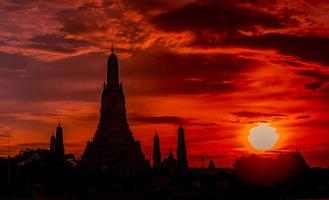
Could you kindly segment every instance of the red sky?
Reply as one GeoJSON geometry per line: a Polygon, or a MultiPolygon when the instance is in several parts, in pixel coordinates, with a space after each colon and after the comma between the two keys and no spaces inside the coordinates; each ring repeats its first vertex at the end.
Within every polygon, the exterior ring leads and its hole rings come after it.
{"type": "Polygon", "coordinates": [[[308,162],[314,166],[329,166],[329,3],[325,0],[207,0],[203,1],[187,0],[174,1],[162,0],[90,0],[70,1],[66,0],[48,1],[2,0],[0,4],[0,155],[7,155],[8,140],[13,154],[27,147],[48,147],[49,138],[58,121],[63,124],[66,151],[80,155],[87,141],[92,138],[97,124],[101,90],[106,73],[106,63],[112,41],[120,61],[120,76],[125,89],[129,122],[136,139],[141,140],[144,154],[150,159],[154,132],[158,130],[163,157],[167,156],[170,146],[176,149],[177,124],[184,122],[189,161],[194,166],[200,165],[200,156],[215,160],[218,167],[230,167],[236,157],[254,152],[247,141],[248,130],[261,122],[266,122],[277,129],[280,137],[275,149],[292,150],[299,146],[308,162]]]}

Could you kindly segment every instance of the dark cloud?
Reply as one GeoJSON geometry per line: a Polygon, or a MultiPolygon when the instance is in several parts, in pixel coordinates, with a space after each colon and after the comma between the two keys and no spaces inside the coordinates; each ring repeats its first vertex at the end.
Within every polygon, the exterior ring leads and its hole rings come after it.
{"type": "Polygon", "coordinates": [[[49,143],[43,142],[33,142],[29,143],[22,143],[16,144],[12,146],[11,147],[11,148],[18,149],[33,148],[47,148],[49,147],[49,143]]]}
{"type": "Polygon", "coordinates": [[[275,33],[266,34],[257,36],[243,36],[241,35],[227,40],[222,42],[221,45],[232,46],[246,47],[250,48],[265,49],[270,49],[279,50],[283,54],[295,56],[305,60],[321,62],[329,65],[329,57],[327,56],[329,53],[329,38],[325,37],[309,36],[302,36],[283,34],[275,33]]]}
{"type": "Polygon", "coordinates": [[[184,121],[183,118],[182,118],[175,116],[143,116],[135,114],[131,114],[129,117],[130,119],[133,123],[150,124],[169,124],[178,125],[184,121]]]}
{"type": "Polygon", "coordinates": [[[97,32],[105,32],[109,28],[109,24],[106,23],[106,18],[100,13],[96,11],[97,12],[92,12],[95,8],[91,6],[90,7],[86,7],[77,9],[69,9],[61,11],[58,16],[58,20],[62,25],[61,30],[67,33],[74,34],[83,34],[97,32]]]}
{"type": "Polygon", "coordinates": [[[240,119],[236,119],[234,120],[221,120],[225,123],[238,124],[250,124],[265,123],[269,123],[269,121],[265,120],[250,120],[242,119],[244,120],[240,119]]]}
{"type": "Polygon", "coordinates": [[[312,117],[309,115],[300,115],[294,118],[297,119],[308,119],[312,117]]]}
{"type": "MultiPolygon", "coordinates": [[[[290,16],[289,12],[274,15],[256,10],[246,7],[241,7],[239,3],[224,3],[221,1],[216,2],[212,1],[201,1],[188,4],[180,8],[166,12],[154,17],[152,23],[157,27],[163,30],[176,32],[187,31],[193,31],[197,38],[189,45],[194,46],[212,47],[217,46],[241,47],[261,49],[272,49],[277,50],[283,54],[295,56],[305,60],[312,61],[321,62],[325,64],[329,64],[329,59],[327,55],[329,54],[329,38],[310,35],[305,35],[301,36],[290,34],[274,33],[262,34],[257,30],[261,28],[266,29],[281,29],[287,26],[296,26],[297,28],[298,23],[296,19],[290,16]],[[250,35],[243,35],[239,33],[240,30],[255,33],[250,35]]],[[[260,5],[262,1],[250,1],[251,5],[260,5]]],[[[242,3],[249,1],[236,1],[242,3]]]]}
{"type": "Polygon", "coordinates": [[[199,122],[195,119],[187,119],[176,116],[145,116],[137,114],[130,114],[129,118],[132,123],[139,124],[163,124],[178,125],[182,124],[188,126],[203,126],[207,127],[212,126],[217,126],[217,124],[215,123],[211,123],[199,122]]]}
{"type": "Polygon", "coordinates": [[[12,134],[8,133],[4,132],[6,133],[0,133],[0,138],[9,138],[12,136],[10,135],[12,134]]]}
{"type": "Polygon", "coordinates": [[[142,12],[147,12],[157,10],[164,10],[172,8],[172,6],[173,2],[166,0],[141,0],[137,1],[133,0],[124,0],[127,4],[128,5],[142,12]]]}
{"type": "MultiPolygon", "coordinates": [[[[299,75],[315,79],[315,81],[310,83],[306,83],[304,87],[310,90],[317,90],[321,88],[329,79],[329,74],[323,73],[319,71],[313,70],[305,70],[307,71],[302,71],[298,73],[299,75]]],[[[325,89],[326,91],[325,87],[322,91],[326,94],[325,89]]]]}
{"type": "Polygon", "coordinates": [[[313,78],[320,80],[329,80],[329,74],[326,74],[319,71],[313,70],[305,70],[307,71],[302,71],[298,73],[299,75],[313,78]]]}
{"type": "Polygon", "coordinates": [[[151,95],[165,95],[194,94],[217,94],[235,91],[240,86],[236,83],[239,78],[240,73],[248,69],[255,61],[251,59],[243,58],[230,54],[221,54],[221,53],[209,55],[210,54],[183,54],[167,51],[163,49],[151,48],[144,51],[137,52],[130,58],[122,62],[122,74],[126,74],[132,80],[140,80],[134,84],[129,85],[128,92],[141,94],[144,93],[151,95]]]}
{"type": "Polygon", "coordinates": [[[38,61],[28,57],[15,54],[0,53],[0,58],[3,57],[3,62],[0,66],[0,73],[2,77],[0,80],[0,86],[3,88],[0,96],[2,100],[19,100],[39,102],[44,101],[94,101],[98,100],[101,87],[106,68],[106,55],[94,54],[72,57],[67,59],[47,62],[38,61]],[[86,83],[92,83],[97,82],[100,84],[94,84],[94,86],[86,85],[86,83]]]}
{"type": "Polygon", "coordinates": [[[308,89],[312,90],[316,90],[320,88],[323,84],[323,82],[321,81],[318,81],[314,82],[305,84],[305,87],[308,89]]]}
{"type": "Polygon", "coordinates": [[[97,33],[95,32],[104,33],[109,29],[111,24],[107,22],[109,18],[116,19],[120,16],[120,13],[116,12],[110,8],[116,2],[109,2],[104,1],[103,3],[97,3],[92,1],[84,4],[76,8],[72,8],[68,7],[59,11],[56,16],[57,21],[61,24],[60,30],[66,33],[75,34],[80,34],[97,33]]]}
{"type": "Polygon", "coordinates": [[[153,18],[152,23],[159,28],[168,31],[193,31],[197,32],[202,31],[209,31],[219,33],[227,32],[234,33],[240,30],[249,31],[253,31],[260,27],[271,28],[280,28],[285,27],[290,20],[290,18],[286,16],[282,18],[274,15],[249,8],[237,6],[239,4],[229,3],[222,1],[200,1],[196,2],[190,3],[180,8],[163,13],[153,18]]]}
{"type": "Polygon", "coordinates": [[[270,113],[256,112],[244,111],[241,111],[237,112],[233,112],[232,114],[238,117],[254,118],[265,117],[288,117],[288,115],[279,113],[270,113]]]}
{"type": "Polygon", "coordinates": [[[78,48],[83,47],[87,47],[91,45],[90,43],[84,40],[80,40],[68,38],[65,38],[65,36],[50,34],[46,34],[48,35],[38,35],[31,38],[29,44],[25,45],[26,48],[31,48],[36,49],[53,52],[64,53],[72,53],[76,52],[78,48]]]}
{"type": "Polygon", "coordinates": [[[236,3],[229,3],[221,1],[200,1],[188,4],[180,8],[166,12],[154,17],[152,23],[157,27],[163,30],[176,32],[187,31],[193,31],[196,35],[196,39],[189,45],[194,46],[194,45],[206,47],[222,46],[241,47],[261,49],[272,49],[277,50],[283,54],[296,56],[305,60],[321,62],[329,65],[329,59],[327,55],[329,54],[329,38],[309,35],[300,36],[291,34],[274,33],[262,34],[259,32],[260,26],[264,29],[280,29],[290,26],[298,26],[298,21],[290,15],[288,11],[282,11],[283,13],[273,15],[269,13],[262,12],[257,9],[252,9],[248,7],[241,7],[239,3],[248,3],[252,5],[261,5],[263,1],[249,1],[236,1],[236,3]],[[250,35],[240,35],[239,30],[255,33],[250,35]]]}
{"type": "Polygon", "coordinates": [[[218,129],[213,128],[209,128],[203,127],[205,128],[193,130],[193,133],[192,131],[188,131],[188,138],[186,138],[186,142],[191,145],[195,145],[202,146],[207,145],[212,141],[217,141],[215,142],[222,141],[227,139],[231,139],[237,137],[236,135],[232,134],[217,134],[221,131],[218,129]]]}
{"type": "Polygon", "coordinates": [[[134,16],[128,17],[125,15],[128,10],[125,6],[111,1],[104,1],[101,5],[92,2],[84,4],[76,9],[69,9],[61,10],[56,17],[61,26],[60,30],[66,34],[79,35],[84,35],[84,37],[88,38],[92,41],[96,42],[97,41],[104,44],[99,44],[99,46],[108,46],[108,43],[114,40],[118,43],[123,42],[131,44],[135,42],[142,41],[147,37],[147,32],[141,21],[134,16]],[[94,34],[98,34],[98,36],[92,35],[94,34]]]}
{"type": "Polygon", "coordinates": [[[1,51],[0,52],[0,58],[1,62],[0,64],[1,68],[5,68],[9,70],[22,69],[26,69],[39,63],[38,61],[34,59],[27,56],[16,54],[12,54],[1,51]]]}

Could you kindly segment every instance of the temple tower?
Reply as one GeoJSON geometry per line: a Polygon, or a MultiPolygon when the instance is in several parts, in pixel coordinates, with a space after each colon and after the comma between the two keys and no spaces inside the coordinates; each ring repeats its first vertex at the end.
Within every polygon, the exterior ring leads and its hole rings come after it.
{"type": "Polygon", "coordinates": [[[107,67],[107,82],[104,84],[101,99],[100,120],[94,136],[92,140],[88,142],[81,159],[80,166],[90,171],[101,169],[107,169],[115,175],[122,176],[129,176],[145,170],[146,168],[145,158],[140,146],[140,142],[135,140],[130,129],[127,121],[125,103],[125,98],[122,84],[119,83],[118,62],[117,56],[114,53],[113,46],[112,48],[112,52],[108,58],[107,67]]]}
{"type": "Polygon", "coordinates": [[[50,138],[50,150],[51,152],[55,152],[56,144],[56,139],[54,135],[54,133],[52,133],[52,136],[50,138]]]}
{"type": "Polygon", "coordinates": [[[117,89],[119,86],[119,76],[118,65],[118,61],[117,57],[114,53],[114,50],[113,45],[112,43],[112,48],[111,50],[112,52],[108,58],[107,67],[107,87],[113,90],[117,89]]]}
{"type": "Polygon", "coordinates": [[[59,123],[56,129],[56,136],[55,151],[56,152],[63,157],[65,156],[64,146],[63,139],[63,130],[60,124],[61,123],[59,123]]]}
{"type": "Polygon", "coordinates": [[[153,144],[153,167],[156,168],[160,167],[161,165],[161,156],[160,145],[160,141],[159,137],[156,132],[154,137],[153,144]]]}
{"type": "Polygon", "coordinates": [[[185,141],[184,130],[182,126],[181,125],[178,129],[178,135],[177,152],[177,165],[178,169],[183,169],[183,170],[188,168],[188,164],[187,157],[185,141]]]}

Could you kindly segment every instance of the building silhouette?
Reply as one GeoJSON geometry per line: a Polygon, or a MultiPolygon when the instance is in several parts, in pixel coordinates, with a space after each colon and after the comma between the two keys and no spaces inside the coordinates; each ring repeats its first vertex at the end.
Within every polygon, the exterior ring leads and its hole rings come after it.
{"type": "Polygon", "coordinates": [[[159,137],[156,132],[153,141],[153,167],[155,168],[159,168],[161,165],[161,156],[160,145],[160,141],[159,137]]]}
{"type": "Polygon", "coordinates": [[[286,152],[284,153],[280,153],[276,158],[268,157],[260,155],[252,154],[246,157],[244,156],[237,159],[234,164],[234,171],[236,176],[240,182],[252,185],[271,185],[276,184],[290,180],[294,180],[295,178],[300,177],[310,169],[307,163],[300,152],[286,152]]]}
{"type": "Polygon", "coordinates": [[[55,152],[57,152],[60,156],[64,157],[65,155],[64,145],[63,138],[63,129],[60,124],[59,122],[58,125],[56,129],[56,137],[55,148],[55,152]]]}
{"type": "Polygon", "coordinates": [[[208,167],[210,169],[216,169],[215,164],[213,160],[210,160],[208,167]]]}
{"type": "Polygon", "coordinates": [[[181,125],[178,129],[178,135],[177,152],[177,166],[179,170],[186,170],[188,168],[188,164],[187,157],[185,141],[184,130],[182,126],[181,125]]]}
{"type": "Polygon", "coordinates": [[[52,133],[52,136],[50,138],[50,150],[51,152],[55,152],[56,146],[56,136],[55,138],[54,133],[52,133]]]}
{"type": "Polygon", "coordinates": [[[177,161],[174,156],[172,152],[172,149],[170,148],[169,154],[167,158],[165,159],[164,159],[163,163],[163,167],[166,169],[172,174],[177,170],[177,161]]]}
{"type": "Polygon", "coordinates": [[[92,140],[88,142],[81,159],[80,166],[89,171],[93,171],[99,169],[107,169],[112,173],[119,176],[129,176],[145,170],[146,166],[145,158],[140,146],[140,142],[135,140],[127,122],[125,103],[125,98],[122,85],[119,81],[118,57],[114,54],[112,45],[112,52],[107,61],[107,82],[104,84],[101,99],[100,120],[96,131],[92,140]]]}

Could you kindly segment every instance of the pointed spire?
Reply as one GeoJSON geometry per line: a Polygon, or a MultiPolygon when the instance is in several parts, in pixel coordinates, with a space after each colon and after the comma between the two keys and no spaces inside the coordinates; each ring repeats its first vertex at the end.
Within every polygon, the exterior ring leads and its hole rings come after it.
{"type": "Polygon", "coordinates": [[[181,125],[178,129],[178,134],[177,151],[177,161],[178,167],[182,169],[186,169],[188,168],[187,153],[186,146],[185,142],[184,129],[181,125]]]}
{"type": "Polygon", "coordinates": [[[54,128],[52,131],[52,136],[50,138],[50,150],[51,152],[55,152],[56,144],[56,138],[54,134],[54,128]]]}
{"type": "Polygon", "coordinates": [[[157,134],[157,130],[155,130],[155,134],[153,142],[153,167],[160,167],[161,165],[162,160],[161,159],[160,141],[160,139],[158,135],[157,134]]]}
{"type": "Polygon", "coordinates": [[[63,136],[63,127],[62,129],[61,125],[59,121],[58,126],[56,129],[56,134],[55,141],[56,139],[55,146],[55,151],[60,154],[63,159],[65,155],[64,147],[63,136]]]}
{"type": "Polygon", "coordinates": [[[114,46],[112,42],[112,44],[111,53],[108,58],[107,67],[107,88],[110,89],[118,89],[119,87],[119,78],[118,61],[117,57],[114,53],[114,46]]]}

